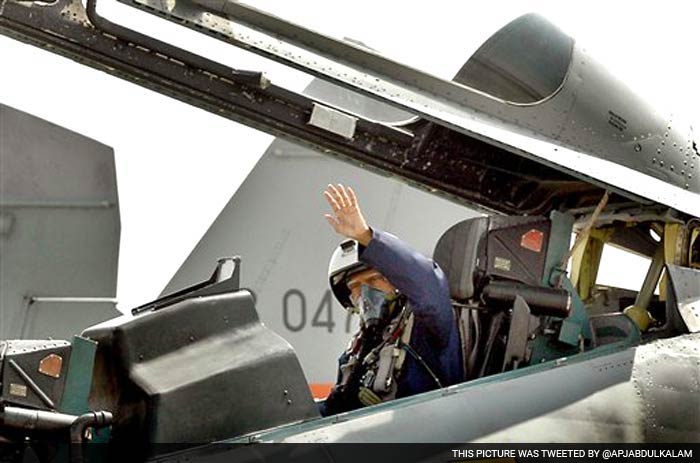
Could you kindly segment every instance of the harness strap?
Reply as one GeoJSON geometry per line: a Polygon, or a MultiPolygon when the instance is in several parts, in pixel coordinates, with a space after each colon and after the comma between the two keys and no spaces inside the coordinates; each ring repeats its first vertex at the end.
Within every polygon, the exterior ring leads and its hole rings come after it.
{"type": "MultiPolygon", "coordinates": [[[[411,338],[414,321],[414,315],[411,313],[408,318],[404,327],[399,342],[403,344],[408,344],[411,338]]],[[[402,369],[404,361],[405,361],[406,353],[402,348],[396,363],[396,369],[400,371],[402,369]]]]}
{"type": "Polygon", "coordinates": [[[376,367],[373,380],[371,383],[371,389],[376,393],[381,395],[384,401],[395,397],[397,390],[396,383],[403,366],[406,353],[399,347],[402,341],[409,342],[411,335],[414,317],[412,313],[408,307],[405,305],[401,313],[387,328],[385,337],[378,349],[377,356],[370,360],[376,360],[376,367]]]}

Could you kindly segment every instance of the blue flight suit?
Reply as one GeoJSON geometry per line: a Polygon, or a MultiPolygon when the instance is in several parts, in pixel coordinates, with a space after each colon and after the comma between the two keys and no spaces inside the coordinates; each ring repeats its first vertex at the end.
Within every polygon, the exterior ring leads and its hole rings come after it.
{"type": "MultiPolygon", "coordinates": [[[[425,362],[439,379],[443,387],[461,382],[462,376],[461,351],[459,333],[451,303],[449,288],[445,275],[436,263],[411,248],[393,235],[374,229],[372,238],[367,247],[360,250],[360,260],[381,273],[407,298],[414,315],[414,324],[409,344],[413,349],[425,362]]],[[[407,353],[403,369],[397,383],[397,398],[404,397],[435,389],[439,386],[423,365],[411,355],[407,353]]],[[[335,388],[325,404],[320,407],[323,415],[338,413],[362,406],[356,403],[341,404],[334,396],[335,388]]],[[[345,352],[339,359],[340,366],[348,361],[345,352]]]]}

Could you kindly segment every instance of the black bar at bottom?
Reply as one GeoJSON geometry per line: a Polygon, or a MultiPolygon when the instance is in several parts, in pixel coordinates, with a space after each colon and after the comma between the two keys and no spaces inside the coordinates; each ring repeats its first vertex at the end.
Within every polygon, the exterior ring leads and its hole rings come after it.
{"type": "MultiPolygon", "coordinates": [[[[81,460],[85,462],[118,462],[125,461],[211,463],[289,463],[457,463],[480,462],[504,463],[509,462],[538,463],[561,462],[592,463],[631,462],[669,462],[688,463],[697,461],[700,454],[700,444],[466,444],[274,444],[155,444],[146,449],[120,448],[106,444],[86,444],[81,449],[81,460]]],[[[0,462],[17,462],[26,461],[27,455],[36,455],[41,462],[42,456],[51,455],[50,459],[44,461],[59,462],[68,461],[72,450],[69,445],[57,444],[47,450],[47,443],[0,444],[0,462]]]]}

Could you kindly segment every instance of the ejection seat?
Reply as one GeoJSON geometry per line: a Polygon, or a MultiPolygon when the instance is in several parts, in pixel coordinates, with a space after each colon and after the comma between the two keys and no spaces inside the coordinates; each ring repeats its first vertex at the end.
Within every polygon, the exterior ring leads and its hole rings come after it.
{"type": "Polygon", "coordinates": [[[434,251],[434,259],[446,274],[460,331],[462,345],[464,380],[469,380],[517,368],[542,359],[538,354],[533,359],[533,350],[541,349],[543,338],[549,337],[563,326],[562,321],[570,315],[572,299],[567,290],[549,284],[551,261],[548,257],[552,224],[550,219],[543,217],[504,217],[475,218],[463,221],[449,228],[439,240],[434,251]]]}

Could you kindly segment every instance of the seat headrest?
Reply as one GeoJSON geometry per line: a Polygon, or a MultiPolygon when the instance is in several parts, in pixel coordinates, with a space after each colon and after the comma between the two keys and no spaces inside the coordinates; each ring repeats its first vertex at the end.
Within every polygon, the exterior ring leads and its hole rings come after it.
{"type": "Polygon", "coordinates": [[[477,217],[460,222],[448,229],[441,237],[437,243],[433,254],[433,258],[447,276],[451,297],[456,300],[465,300],[470,298],[474,295],[475,289],[474,277],[478,262],[478,249],[480,241],[488,230],[489,224],[489,217],[477,217]]]}
{"type": "Polygon", "coordinates": [[[533,286],[541,286],[543,281],[551,223],[549,218],[537,216],[495,216],[473,218],[457,223],[446,231],[439,240],[434,251],[434,260],[446,274],[452,298],[461,301],[479,296],[482,286],[490,280],[499,279],[522,283],[533,286]]]}

